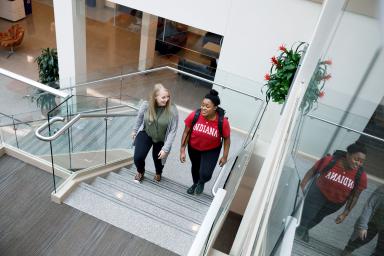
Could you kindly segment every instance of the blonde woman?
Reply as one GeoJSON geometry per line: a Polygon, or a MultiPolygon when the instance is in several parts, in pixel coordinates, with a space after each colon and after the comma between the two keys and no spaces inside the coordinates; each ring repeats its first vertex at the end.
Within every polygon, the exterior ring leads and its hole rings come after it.
{"type": "Polygon", "coordinates": [[[178,124],[178,113],[176,107],[171,102],[170,92],[161,84],[155,84],[152,92],[149,101],[144,101],[139,110],[135,127],[132,133],[132,137],[135,145],[134,160],[137,169],[137,173],[135,176],[135,181],[140,182],[144,179],[145,167],[145,160],[151,147],[152,147],[152,155],[156,171],[154,178],[155,181],[160,182],[163,168],[167,157],[171,149],[171,146],[175,138],[178,124]]]}

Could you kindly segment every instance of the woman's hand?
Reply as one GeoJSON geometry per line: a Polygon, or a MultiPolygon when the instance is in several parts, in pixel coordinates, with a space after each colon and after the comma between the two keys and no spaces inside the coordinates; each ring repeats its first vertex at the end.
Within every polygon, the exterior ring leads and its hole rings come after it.
{"type": "Polygon", "coordinates": [[[359,236],[361,240],[365,240],[367,236],[367,230],[365,229],[360,229],[359,232],[359,236]]]}
{"type": "Polygon", "coordinates": [[[344,212],[342,213],[336,218],[335,223],[338,224],[342,223],[348,215],[348,214],[344,212]]]}
{"type": "Polygon", "coordinates": [[[227,162],[227,158],[228,157],[224,156],[220,159],[219,164],[219,166],[221,167],[225,166],[223,165],[227,162]]]}
{"type": "Polygon", "coordinates": [[[186,161],[186,157],[185,148],[181,148],[180,151],[180,162],[183,163],[186,161]]]}
{"type": "Polygon", "coordinates": [[[167,155],[168,153],[163,150],[160,150],[159,154],[158,155],[158,159],[164,159],[167,155]]]}
{"type": "Polygon", "coordinates": [[[131,134],[131,138],[134,140],[136,136],[136,132],[133,131],[131,134]]]}

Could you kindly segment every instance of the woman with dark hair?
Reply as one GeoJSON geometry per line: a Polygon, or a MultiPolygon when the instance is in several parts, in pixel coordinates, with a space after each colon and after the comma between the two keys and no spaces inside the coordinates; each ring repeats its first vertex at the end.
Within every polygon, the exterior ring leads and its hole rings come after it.
{"type": "Polygon", "coordinates": [[[224,144],[223,154],[219,161],[219,165],[223,166],[227,161],[230,145],[230,126],[227,118],[224,118],[224,110],[219,107],[220,103],[220,99],[217,91],[212,89],[204,98],[199,109],[189,114],[185,121],[185,128],[182,137],[180,152],[180,161],[183,163],[186,159],[185,149],[188,144],[188,154],[192,164],[191,170],[193,182],[193,184],[187,191],[188,194],[201,194],[204,189],[204,184],[210,180],[219,157],[222,145],[224,144]]]}
{"type": "Polygon", "coordinates": [[[343,222],[355,205],[361,192],[367,187],[367,175],[362,169],[362,165],[366,158],[366,148],[362,143],[358,142],[347,146],[347,152],[340,151],[336,151],[334,155],[328,155],[319,160],[315,164],[305,175],[300,185],[303,191],[311,178],[318,176],[311,185],[305,199],[301,222],[296,234],[308,243],[309,239],[308,231],[322,221],[324,217],[336,212],[344,205],[346,205],[344,210],[335,220],[336,225],[343,222]]]}
{"type": "Polygon", "coordinates": [[[175,137],[178,125],[178,112],[175,106],[171,102],[170,92],[161,84],[155,84],[152,92],[149,101],[144,101],[140,107],[135,126],[131,135],[135,143],[134,162],[137,169],[137,173],[134,178],[136,182],[140,182],[144,179],[145,167],[145,160],[152,146],[152,155],[156,171],[154,178],[155,181],[160,182],[163,168],[175,137]]]}

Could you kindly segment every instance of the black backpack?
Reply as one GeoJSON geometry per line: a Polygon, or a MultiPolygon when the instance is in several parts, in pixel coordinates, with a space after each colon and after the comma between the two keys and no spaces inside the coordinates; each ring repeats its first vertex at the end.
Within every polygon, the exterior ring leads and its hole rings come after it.
{"type": "MultiPolygon", "coordinates": [[[[221,138],[223,134],[223,122],[225,114],[225,110],[223,108],[219,107],[217,108],[218,116],[218,128],[221,138]]],[[[194,117],[192,121],[191,130],[192,130],[197,121],[201,111],[201,109],[197,109],[195,113],[194,117]]]]}
{"type": "MultiPolygon", "coordinates": [[[[320,175],[324,175],[324,176],[334,167],[338,160],[339,160],[346,157],[347,153],[346,151],[338,150],[336,150],[332,155],[332,159],[327,166],[325,166],[323,170],[319,171],[320,175]]],[[[354,193],[357,189],[359,185],[361,176],[363,172],[363,168],[364,167],[360,166],[355,176],[354,185],[354,186],[351,192],[351,195],[355,194],[354,193]]],[[[327,154],[327,156],[330,156],[330,154],[327,154]]],[[[320,162],[319,167],[321,164],[320,162]]]]}

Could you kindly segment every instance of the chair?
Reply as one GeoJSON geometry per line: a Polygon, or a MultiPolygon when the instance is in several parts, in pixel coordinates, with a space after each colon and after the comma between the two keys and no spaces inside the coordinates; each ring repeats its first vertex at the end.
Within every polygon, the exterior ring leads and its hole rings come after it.
{"type": "Polygon", "coordinates": [[[22,42],[24,36],[24,32],[25,32],[24,28],[18,24],[15,24],[10,27],[7,32],[0,33],[0,44],[1,46],[6,48],[10,48],[10,51],[8,56],[6,57],[9,58],[14,52],[14,48],[20,45],[22,42]]]}

